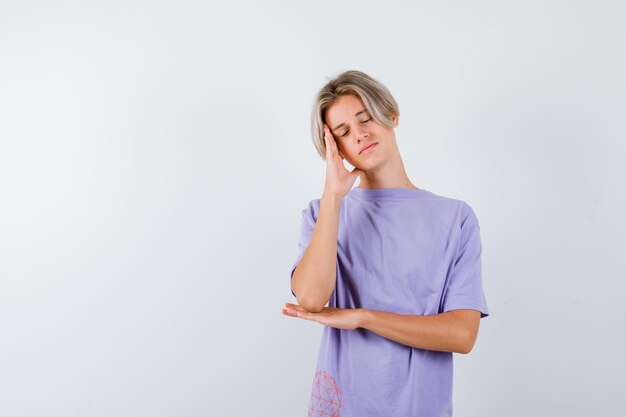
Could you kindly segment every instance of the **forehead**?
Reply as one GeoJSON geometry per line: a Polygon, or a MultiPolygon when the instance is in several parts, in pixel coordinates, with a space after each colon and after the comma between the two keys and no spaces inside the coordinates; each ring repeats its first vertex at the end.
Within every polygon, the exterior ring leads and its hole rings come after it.
{"type": "Polygon", "coordinates": [[[366,109],[360,98],[352,95],[344,95],[341,96],[329,106],[326,112],[326,118],[329,125],[334,126],[359,116],[363,113],[357,115],[355,114],[366,109]]]}

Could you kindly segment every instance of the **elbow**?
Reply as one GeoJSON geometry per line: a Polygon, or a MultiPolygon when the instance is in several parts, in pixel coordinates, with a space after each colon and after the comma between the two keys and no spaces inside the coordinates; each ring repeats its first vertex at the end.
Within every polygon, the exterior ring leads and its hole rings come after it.
{"type": "Polygon", "coordinates": [[[299,301],[299,305],[306,310],[313,313],[318,313],[322,311],[325,305],[326,304],[321,304],[321,302],[304,298],[301,300],[297,300],[299,301]]]}
{"type": "Polygon", "coordinates": [[[306,310],[313,313],[318,313],[322,311],[324,307],[327,303],[319,299],[319,296],[315,297],[306,293],[301,290],[301,298],[296,297],[300,306],[306,310]]]}
{"type": "Polygon", "coordinates": [[[462,354],[466,355],[470,353],[472,349],[473,348],[467,345],[460,345],[462,346],[458,346],[457,349],[454,350],[455,353],[462,354]]]}
{"type": "Polygon", "coordinates": [[[463,340],[461,345],[457,352],[457,353],[464,354],[469,354],[472,350],[475,344],[476,338],[476,337],[470,334],[466,336],[463,340]]]}
{"type": "Polygon", "coordinates": [[[292,293],[296,298],[300,306],[309,312],[318,313],[322,311],[324,307],[328,302],[329,297],[324,302],[323,296],[310,288],[295,288],[297,283],[295,273],[292,282],[291,289],[292,293]]]}

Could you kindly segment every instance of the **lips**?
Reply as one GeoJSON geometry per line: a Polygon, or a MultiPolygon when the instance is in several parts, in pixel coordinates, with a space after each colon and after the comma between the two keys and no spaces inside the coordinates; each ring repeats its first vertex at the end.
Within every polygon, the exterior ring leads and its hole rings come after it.
{"type": "Polygon", "coordinates": [[[376,142],[366,145],[364,148],[363,147],[359,153],[360,154],[364,152],[366,150],[371,148],[376,145],[377,145],[378,142],[376,142]]]}

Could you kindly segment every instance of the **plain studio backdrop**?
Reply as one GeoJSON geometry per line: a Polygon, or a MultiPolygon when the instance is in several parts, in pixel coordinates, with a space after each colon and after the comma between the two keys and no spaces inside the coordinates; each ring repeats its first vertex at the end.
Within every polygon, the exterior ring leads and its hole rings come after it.
{"type": "Polygon", "coordinates": [[[281,315],[284,302],[297,302],[290,292],[289,271],[296,258],[302,208],[323,192],[326,165],[313,149],[309,117],[315,93],[331,77],[351,68],[364,71],[387,85],[400,106],[400,121],[396,134],[408,176],[418,187],[467,202],[474,208],[481,225],[483,284],[491,315],[481,321],[477,343],[469,355],[454,354],[454,416],[624,416],[625,339],[622,302],[626,288],[626,142],[626,7],[622,1],[544,1],[314,2],[206,2],[200,1],[0,2],[0,416],[152,416],[305,416],[323,327],[318,323],[281,315]]]}

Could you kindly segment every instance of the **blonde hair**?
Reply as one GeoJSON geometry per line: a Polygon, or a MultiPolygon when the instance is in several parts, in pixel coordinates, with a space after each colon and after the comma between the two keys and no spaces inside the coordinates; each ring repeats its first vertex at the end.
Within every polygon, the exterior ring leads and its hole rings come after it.
{"type": "Polygon", "coordinates": [[[389,128],[393,128],[392,116],[399,116],[399,107],[388,89],[380,82],[363,72],[355,70],[350,70],[342,73],[327,82],[315,96],[311,117],[311,132],[314,145],[319,155],[325,160],[326,150],[323,125],[326,121],[326,111],[341,95],[352,95],[360,98],[369,114],[376,122],[389,128]]]}

